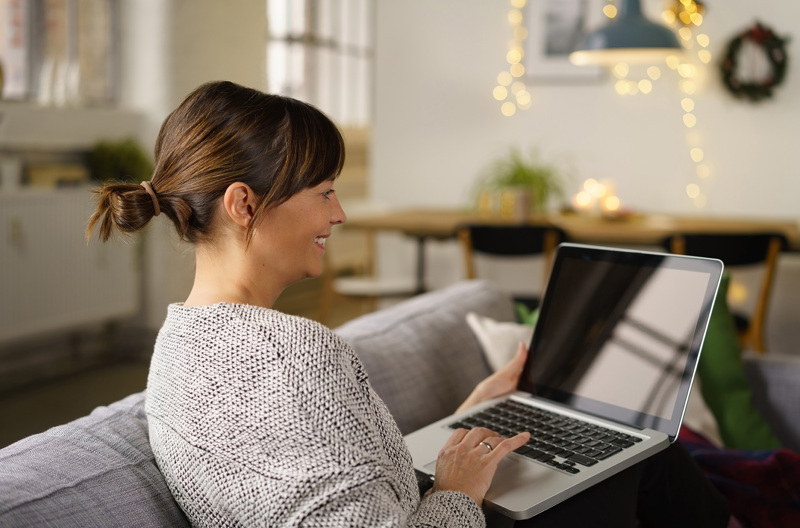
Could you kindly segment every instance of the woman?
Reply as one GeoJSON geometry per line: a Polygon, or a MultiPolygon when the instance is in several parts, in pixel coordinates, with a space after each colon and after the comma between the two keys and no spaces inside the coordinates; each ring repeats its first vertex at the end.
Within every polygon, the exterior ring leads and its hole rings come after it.
{"type": "MultiPolygon", "coordinates": [[[[281,292],[292,283],[321,274],[325,244],[332,227],[347,220],[333,188],[344,161],[343,139],[334,124],[318,110],[297,100],[262,93],[227,82],[202,84],[165,120],[156,143],[156,167],[151,181],[141,184],[108,184],[98,191],[98,205],[87,232],[98,226],[103,241],[115,230],[134,233],[162,212],[174,222],[180,236],[196,245],[196,277],[186,302],[171,305],[156,343],[148,381],[147,411],[154,457],[177,501],[195,526],[481,526],[486,523],[480,506],[500,459],[529,440],[528,432],[506,439],[487,429],[456,430],[439,456],[434,488],[421,498],[410,457],[392,417],[369,385],[365,371],[349,346],[323,325],[270,309],[281,292]]],[[[527,352],[521,347],[517,357],[506,367],[480,384],[462,407],[513,391],[527,352]]]]}

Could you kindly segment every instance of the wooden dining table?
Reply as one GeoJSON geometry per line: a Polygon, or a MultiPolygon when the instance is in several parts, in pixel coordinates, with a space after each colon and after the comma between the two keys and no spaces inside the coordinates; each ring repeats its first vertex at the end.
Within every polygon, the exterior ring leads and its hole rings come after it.
{"type": "Polygon", "coordinates": [[[773,232],[784,234],[788,242],[788,251],[800,252],[800,226],[797,220],[746,217],[702,216],[687,216],[652,214],[627,215],[614,218],[561,213],[533,216],[523,220],[481,215],[474,211],[442,208],[414,208],[353,217],[347,221],[346,227],[374,231],[395,231],[417,240],[417,254],[416,273],[417,287],[420,292],[425,290],[425,242],[430,239],[443,240],[455,237],[460,227],[467,224],[536,224],[549,223],[563,230],[570,241],[578,243],[626,246],[657,247],[668,235],[706,232],[721,233],[740,233],[773,232]]]}

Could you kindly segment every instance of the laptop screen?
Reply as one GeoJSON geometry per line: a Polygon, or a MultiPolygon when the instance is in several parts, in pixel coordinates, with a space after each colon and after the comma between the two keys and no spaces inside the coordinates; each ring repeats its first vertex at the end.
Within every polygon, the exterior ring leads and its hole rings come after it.
{"type": "Polygon", "coordinates": [[[588,413],[640,428],[648,427],[665,432],[673,441],[680,427],[722,270],[722,262],[710,259],[566,244],[559,247],[530,347],[530,352],[519,389],[588,413]]]}

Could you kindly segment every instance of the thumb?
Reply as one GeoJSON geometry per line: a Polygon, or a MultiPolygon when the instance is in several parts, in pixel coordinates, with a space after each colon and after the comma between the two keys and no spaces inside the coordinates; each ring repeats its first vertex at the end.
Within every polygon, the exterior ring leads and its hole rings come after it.
{"type": "Polygon", "coordinates": [[[526,345],[520,342],[514,356],[501,370],[505,373],[515,378],[519,376],[523,369],[527,358],[528,351],[526,345]]]}
{"type": "Polygon", "coordinates": [[[510,364],[521,370],[524,365],[527,358],[528,352],[527,345],[520,341],[515,355],[511,361],[510,364]]]}

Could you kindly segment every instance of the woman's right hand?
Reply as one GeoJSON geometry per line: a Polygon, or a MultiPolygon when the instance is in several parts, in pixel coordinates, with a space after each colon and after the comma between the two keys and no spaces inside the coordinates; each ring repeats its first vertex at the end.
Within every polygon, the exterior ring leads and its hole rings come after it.
{"type": "Polygon", "coordinates": [[[458,429],[452,434],[440,452],[437,460],[433,491],[449,490],[462,492],[469,495],[480,507],[491,483],[500,460],[509,453],[525,444],[530,439],[530,433],[525,432],[506,439],[489,429],[477,427],[470,430],[458,429]]]}

